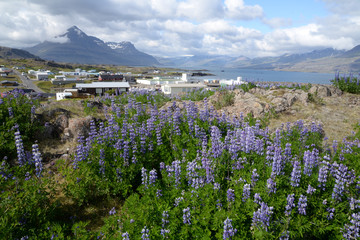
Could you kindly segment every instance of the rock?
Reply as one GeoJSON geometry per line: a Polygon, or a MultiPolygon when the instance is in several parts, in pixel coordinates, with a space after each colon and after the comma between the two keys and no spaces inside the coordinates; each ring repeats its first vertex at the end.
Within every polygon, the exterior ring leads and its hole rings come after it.
{"type": "Polygon", "coordinates": [[[323,98],[323,97],[327,97],[331,96],[331,92],[329,88],[326,86],[320,85],[318,86],[313,86],[309,89],[309,93],[310,93],[316,96],[323,98]]]}
{"type": "Polygon", "coordinates": [[[286,100],[289,107],[290,107],[294,104],[297,99],[297,95],[293,94],[295,93],[288,92],[283,95],[283,96],[286,100]]]}
{"type": "Polygon", "coordinates": [[[68,126],[69,122],[68,116],[64,115],[66,114],[62,114],[60,115],[55,119],[54,124],[55,128],[59,129],[59,131],[63,131],[68,126]]]}
{"type": "Polygon", "coordinates": [[[333,86],[330,86],[328,87],[331,93],[331,96],[340,96],[342,95],[342,91],[339,89],[333,86]]]}
{"type": "Polygon", "coordinates": [[[289,105],[286,99],[281,97],[276,97],[278,98],[274,98],[271,102],[274,106],[274,109],[276,113],[284,111],[288,109],[289,105]]]}
{"type": "Polygon", "coordinates": [[[87,117],[79,118],[72,118],[69,120],[69,124],[67,132],[70,138],[70,136],[72,136],[72,140],[75,141],[78,139],[79,135],[86,137],[88,136],[90,129],[90,122],[92,119],[92,117],[88,116],[87,117]]]}

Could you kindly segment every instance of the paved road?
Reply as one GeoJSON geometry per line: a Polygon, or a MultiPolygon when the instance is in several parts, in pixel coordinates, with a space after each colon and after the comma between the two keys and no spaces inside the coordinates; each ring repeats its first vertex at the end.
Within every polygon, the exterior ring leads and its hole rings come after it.
{"type": "Polygon", "coordinates": [[[23,83],[23,86],[24,84],[25,88],[32,89],[36,92],[43,93],[45,92],[43,91],[39,88],[32,82],[34,81],[30,79],[26,76],[23,76],[19,71],[15,70],[13,70],[15,74],[17,74],[20,78],[23,83]]]}

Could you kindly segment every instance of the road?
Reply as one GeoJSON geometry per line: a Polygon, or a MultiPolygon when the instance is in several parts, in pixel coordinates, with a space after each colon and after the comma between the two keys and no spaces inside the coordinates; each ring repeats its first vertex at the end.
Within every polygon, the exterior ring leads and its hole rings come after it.
{"type": "Polygon", "coordinates": [[[25,88],[32,89],[36,92],[40,93],[44,93],[44,91],[43,91],[39,88],[32,82],[34,81],[30,79],[26,76],[23,76],[19,71],[15,70],[13,70],[14,73],[18,75],[21,80],[22,81],[25,88]]]}

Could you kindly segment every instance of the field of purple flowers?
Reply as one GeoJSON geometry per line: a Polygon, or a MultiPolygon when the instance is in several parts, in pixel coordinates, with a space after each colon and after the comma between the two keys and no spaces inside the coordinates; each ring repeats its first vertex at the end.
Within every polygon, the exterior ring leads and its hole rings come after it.
{"type": "MultiPolygon", "coordinates": [[[[250,116],[239,118],[220,114],[204,100],[200,108],[190,100],[182,110],[174,103],[171,107],[159,109],[158,104],[166,100],[160,93],[141,91],[103,97],[101,101],[108,105],[105,121],[92,121],[90,135],[79,138],[76,152],[70,161],[57,161],[58,173],[44,168],[37,144],[31,146],[31,153],[25,154],[30,147],[22,143],[24,136],[16,127],[11,129],[17,153],[14,162],[4,158],[0,170],[0,239],[356,239],[360,237],[360,193],[359,165],[360,141],[354,136],[340,143],[325,144],[322,126],[314,123],[307,125],[302,121],[285,124],[273,133],[250,116]],[[107,212],[96,229],[88,227],[90,220],[78,219],[76,210],[73,214],[64,213],[65,204],[57,199],[59,189],[76,206],[81,209],[96,202],[106,202],[107,212]],[[61,181],[57,181],[56,176],[62,176],[61,181]]],[[[1,121],[5,123],[14,117],[13,110],[17,108],[29,109],[28,115],[31,119],[33,103],[22,100],[22,106],[0,99],[1,121]]],[[[7,96],[14,100],[23,96],[7,96]]]]}

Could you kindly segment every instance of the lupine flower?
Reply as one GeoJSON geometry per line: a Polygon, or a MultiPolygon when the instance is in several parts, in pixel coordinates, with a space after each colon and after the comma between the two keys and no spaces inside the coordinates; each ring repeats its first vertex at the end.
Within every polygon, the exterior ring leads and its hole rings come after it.
{"type": "Polygon", "coordinates": [[[168,217],[169,219],[169,216],[168,211],[163,211],[162,216],[162,227],[161,232],[160,232],[163,237],[165,238],[166,236],[166,234],[170,233],[170,230],[169,229],[165,229],[169,222],[168,217]]]}
{"type": "Polygon", "coordinates": [[[213,189],[216,190],[220,190],[220,184],[218,183],[214,183],[214,185],[213,189]]]}
{"type": "Polygon", "coordinates": [[[148,230],[146,226],[145,225],[141,232],[142,234],[141,239],[144,240],[150,240],[149,235],[149,228],[148,230]]]}
{"type": "Polygon", "coordinates": [[[294,161],[293,165],[293,169],[291,175],[291,186],[296,187],[300,186],[299,185],[300,180],[301,176],[301,169],[300,162],[298,161],[294,161]]]}
{"type": "Polygon", "coordinates": [[[24,165],[26,163],[25,154],[25,153],[22,140],[21,135],[19,130],[18,129],[15,133],[15,141],[17,152],[18,161],[20,166],[24,165]]]}
{"type": "Polygon", "coordinates": [[[288,240],[290,236],[289,237],[290,232],[289,231],[286,231],[282,232],[282,233],[279,239],[280,240],[288,240]]]}
{"type": "Polygon", "coordinates": [[[228,202],[232,202],[235,201],[235,197],[234,190],[232,189],[228,189],[227,192],[227,200],[228,202]]]}
{"type": "Polygon", "coordinates": [[[286,216],[290,216],[291,212],[293,207],[295,207],[295,202],[294,204],[295,196],[294,198],[295,194],[289,194],[287,197],[287,204],[285,208],[285,214],[286,216]]]}
{"type": "Polygon", "coordinates": [[[329,213],[327,217],[328,220],[332,220],[334,217],[335,208],[327,208],[327,212],[329,213]]]}
{"type": "Polygon", "coordinates": [[[260,207],[257,211],[253,213],[252,225],[260,228],[261,227],[265,229],[267,232],[269,225],[270,227],[270,219],[271,215],[273,212],[273,207],[268,207],[267,203],[261,202],[260,207]]]}
{"type": "Polygon", "coordinates": [[[255,193],[254,196],[254,202],[258,204],[260,204],[262,200],[262,199],[259,193],[255,193]]]}
{"type": "Polygon", "coordinates": [[[8,107],[8,109],[9,117],[12,118],[14,117],[13,111],[12,107],[8,107]]]}
{"type": "Polygon", "coordinates": [[[357,200],[352,197],[349,199],[349,201],[350,209],[353,210],[360,208],[360,200],[357,200]]]}
{"type": "Polygon", "coordinates": [[[276,145],[273,155],[274,154],[272,158],[273,159],[272,166],[272,172],[276,174],[274,175],[278,175],[281,174],[284,167],[283,156],[282,157],[281,147],[277,147],[276,145]]]}
{"type": "Polygon", "coordinates": [[[143,167],[142,166],[141,172],[142,180],[142,184],[146,187],[144,188],[148,188],[148,179],[147,170],[143,167]]]}
{"type": "Polygon", "coordinates": [[[258,180],[259,176],[259,174],[257,173],[257,169],[253,169],[251,179],[251,185],[253,188],[258,180]]]}
{"type": "Polygon", "coordinates": [[[244,184],[243,192],[243,196],[242,201],[245,202],[249,197],[250,199],[250,184],[244,184]]]}
{"type": "Polygon", "coordinates": [[[322,165],[319,170],[318,180],[319,184],[318,187],[319,187],[323,190],[325,190],[325,188],[327,180],[327,176],[329,171],[328,170],[329,168],[325,161],[323,162],[326,163],[322,165]]]}
{"type": "Polygon", "coordinates": [[[317,190],[314,188],[309,184],[306,192],[307,194],[311,195],[317,190]]]}
{"type": "Polygon", "coordinates": [[[268,179],[267,180],[267,192],[270,193],[276,193],[277,188],[276,187],[276,183],[273,178],[274,178],[275,174],[274,176],[274,173],[270,174],[273,175],[268,179]]]}
{"type": "Polygon", "coordinates": [[[183,223],[186,224],[191,225],[191,221],[190,216],[191,218],[190,208],[188,207],[184,209],[183,210],[183,223]]]}
{"type": "Polygon", "coordinates": [[[344,238],[349,240],[352,239],[356,239],[360,238],[360,213],[354,213],[351,215],[351,219],[350,221],[351,225],[349,224],[345,224],[344,228],[342,229],[343,235],[344,238]]]}
{"type": "Polygon", "coordinates": [[[33,144],[32,147],[32,157],[35,164],[35,168],[36,174],[37,177],[41,177],[41,173],[43,169],[41,154],[38,148],[38,144],[33,144]]]}
{"type": "Polygon", "coordinates": [[[304,169],[303,173],[306,175],[311,176],[312,172],[312,169],[316,166],[317,162],[318,155],[318,151],[314,148],[312,152],[311,152],[308,150],[304,152],[304,158],[303,156],[304,164],[304,169]]]}
{"type": "Polygon", "coordinates": [[[175,199],[175,203],[174,206],[177,207],[182,200],[183,202],[184,198],[182,197],[177,198],[175,199]]]}
{"type": "Polygon", "coordinates": [[[303,195],[301,195],[298,202],[298,210],[299,214],[306,215],[307,199],[307,197],[303,195]]]}
{"type": "Polygon", "coordinates": [[[114,207],[109,211],[109,215],[115,215],[116,213],[115,207],[114,207]]]}
{"type": "Polygon", "coordinates": [[[157,174],[155,169],[154,169],[150,171],[149,174],[149,185],[153,185],[154,187],[155,183],[155,182],[157,178],[157,174]]]}
{"type": "Polygon", "coordinates": [[[233,237],[237,231],[237,229],[234,229],[232,225],[232,220],[228,218],[224,221],[224,227],[223,238],[224,240],[231,239],[231,237],[233,237]]]}
{"type": "Polygon", "coordinates": [[[99,163],[100,169],[99,171],[102,176],[105,177],[105,153],[104,149],[100,149],[99,163]]]}

